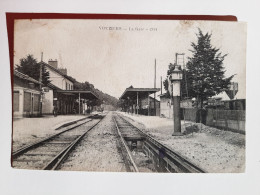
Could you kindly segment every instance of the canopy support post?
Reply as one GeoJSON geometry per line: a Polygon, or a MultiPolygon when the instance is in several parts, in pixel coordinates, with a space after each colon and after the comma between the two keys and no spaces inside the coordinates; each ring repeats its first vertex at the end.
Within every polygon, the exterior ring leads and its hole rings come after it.
{"type": "Polygon", "coordinates": [[[81,102],[80,96],[80,92],[79,95],[79,115],[80,113],[80,100],[81,102]]]}

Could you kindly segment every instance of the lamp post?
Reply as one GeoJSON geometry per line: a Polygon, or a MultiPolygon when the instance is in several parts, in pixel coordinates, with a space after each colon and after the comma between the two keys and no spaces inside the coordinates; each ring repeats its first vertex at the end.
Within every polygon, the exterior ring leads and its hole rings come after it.
{"type": "Polygon", "coordinates": [[[182,71],[181,66],[169,64],[172,69],[169,79],[173,87],[172,93],[173,99],[173,106],[174,120],[173,118],[174,125],[173,123],[174,129],[173,136],[178,136],[182,135],[181,130],[180,110],[180,92],[181,86],[180,86],[183,75],[182,71]]]}

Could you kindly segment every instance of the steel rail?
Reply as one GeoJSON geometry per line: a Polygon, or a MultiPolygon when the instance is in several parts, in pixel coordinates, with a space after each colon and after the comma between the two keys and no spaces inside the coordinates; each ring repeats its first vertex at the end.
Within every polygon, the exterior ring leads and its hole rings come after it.
{"type": "Polygon", "coordinates": [[[105,116],[102,118],[90,128],[85,132],[81,135],[63,150],[52,159],[43,169],[44,170],[56,170],[60,165],[66,158],[68,155],[76,146],[86,134],[102,121],[105,116]]]}
{"type": "Polygon", "coordinates": [[[206,171],[196,165],[192,163],[187,159],[180,154],[178,152],[174,151],[166,146],[160,142],[156,140],[146,133],[128,121],[120,115],[117,112],[117,115],[129,124],[135,128],[142,134],[146,137],[147,141],[148,141],[159,148],[163,148],[164,149],[166,154],[167,154],[173,159],[181,166],[183,167],[181,168],[186,170],[186,172],[197,173],[206,173],[206,171]]]}
{"type": "Polygon", "coordinates": [[[113,116],[113,119],[115,123],[117,131],[120,137],[121,141],[123,144],[127,152],[127,154],[129,158],[132,165],[133,165],[134,169],[135,172],[139,172],[139,170],[133,159],[133,157],[130,150],[129,149],[126,142],[125,141],[121,133],[115,118],[113,116]]]}
{"type": "Polygon", "coordinates": [[[71,127],[69,127],[69,128],[65,130],[50,136],[46,138],[44,138],[31,144],[25,146],[17,150],[12,153],[12,159],[17,157],[21,155],[29,150],[39,146],[40,145],[44,143],[42,142],[48,141],[53,138],[66,132],[74,129],[80,126],[93,120],[94,119],[90,119],[90,120],[83,122],[75,126],[71,127]]]}

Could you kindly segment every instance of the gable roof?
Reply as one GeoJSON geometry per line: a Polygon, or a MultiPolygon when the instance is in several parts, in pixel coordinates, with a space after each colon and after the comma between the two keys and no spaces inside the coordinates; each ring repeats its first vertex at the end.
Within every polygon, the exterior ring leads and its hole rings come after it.
{"type": "Polygon", "coordinates": [[[59,74],[64,77],[70,81],[74,83],[76,81],[74,80],[70,77],[66,75],[57,69],[50,65],[44,62],[42,62],[44,66],[45,66],[49,68],[59,74]]]}
{"type": "Polygon", "coordinates": [[[42,84],[42,83],[25,74],[22,73],[16,70],[14,70],[14,74],[13,72],[14,76],[18,76],[16,77],[29,81],[34,82],[32,83],[42,84]]]}
{"type": "Polygon", "coordinates": [[[127,87],[121,96],[120,99],[127,99],[127,97],[131,97],[132,99],[136,99],[137,93],[137,91],[140,98],[143,96],[147,96],[149,93],[149,95],[157,92],[161,90],[158,88],[137,88],[129,87],[128,89],[127,87]]]}
{"type": "Polygon", "coordinates": [[[80,93],[80,97],[86,98],[89,99],[99,99],[97,95],[91,91],[85,90],[57,90],[57,93],[60,93],[66,95],[79,95],[80,93]]]}

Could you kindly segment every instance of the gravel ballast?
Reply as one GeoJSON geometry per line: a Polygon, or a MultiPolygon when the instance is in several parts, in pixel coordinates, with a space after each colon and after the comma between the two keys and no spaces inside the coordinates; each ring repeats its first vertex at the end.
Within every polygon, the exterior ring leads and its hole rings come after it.
{"type": "Polygon", "coordinates": [[[206,171],[212,173],[240,173],[245,171],[245,135],[228,131],[225,131],[199,124],[189,122],[184,124],[182,120],[182,131],[186,128],[183,126],[197,126],[198,131],[182,136],[172,136],[173,130],[172,120],[170,119],[163,118],[151,116],[143,116],[131,115],[124,113],[120,112],[120,114],[126,118],[130,122],[137,127],[141,129],[148,134],[165,145],[184,156],[193,163],[200,167],[206,171]]]}
{"type": "Polygon", "coordinates": [[[37,118],[28,118],[14,119],[13,124],[12,142],[12,146],[14,151],[21,147],[25,146],[26,145],[31,144],[44,138],[51,135],[58,133],[62,129],[56,130],[55,129],[65,124],[66,123],[68,123],[82,119],[88,117],[84,115],[59,115],[55,117],[51,115],[50,116],[46,116],[37,118]]]}
{"type": "MultiPolygon", "coordinates": [[[[118,172],[127,171],[124,162],[123,158],[118,149],[119,139],[116,131],[114,122],[112,116],[111,112],[106,115],[106,116],[100,123],[89,132],[87,134],[81,141],[75,149],[69,156],[66,161],[60,168],[62,170],[85,171],[97,171],[101,172],[105,171],[114,172],[118,172]]],[[[84,128],[84,126],[81,127],[84,128]]]]}

